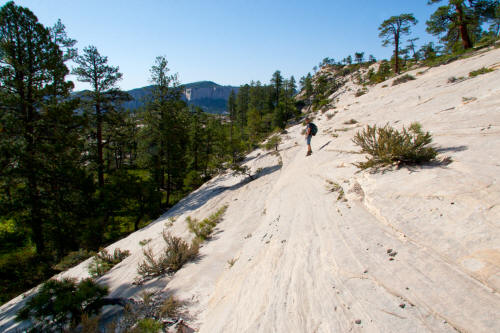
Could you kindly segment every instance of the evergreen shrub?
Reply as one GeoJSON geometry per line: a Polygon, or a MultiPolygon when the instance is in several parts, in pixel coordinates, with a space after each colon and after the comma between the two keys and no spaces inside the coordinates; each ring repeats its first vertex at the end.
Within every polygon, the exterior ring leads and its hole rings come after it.
{"type": "Polygon", "coordinates": [[[275,135],[273,136],[267,140],[267,141],[264,145],[264,149],[269,151],[270,150],[275,149],[275,151],[278,151],[278,147],[281,142],[282,141],[280,136],[279,135],[275,135]]]}
{"type": "Polygon", "coordinates": [[[130,255],[130,253],[128,250],[122,251],[117,247],[114,251],[113,255],[109,254],[105,249],[101,251],[95,256],[93,261],[89,265],[89,272],[91,276],[95,278],[103,275],[107,272],[114,266],[130,255]]]}
{"type": "Polygon", "coordinates": [[[215,227],[222,219],[223,215],[227,209],[227,204],[218,209],[215,213],[204,219],[200,223],[197,219],[192,219],[188,216],[186,220],[188,225],[188,229],[195,234],[195,235],[201,242],[209,238],[215,227]]]}
{"type": "Polygon", "coordinates": [[[135,326],[130,332],[133,333],[157,333],[162,331],[163,329],[163,325],[161,322],[157,321],[152,318],[144,318],[137,322],[136,328],[135,326]]]}
{"type": "Polygon", "coordinates": [[[493,71],[495,70],[491,69],[488,68],[483,67],[477,70],[469,72],[469,77],[476,77],[476,76],[488,73],[493,71]]]}
{"type": "Polygon", "coordinates": [[[361,147],[361,152],[370,155],[365,162],[354,163],[358,168],[363,169],[380,166],[396,164],[417,164],[433,160],[437,155],[437,151],[428,145],[432,142],[432,135],[428,132],[423,132],[419,123],[412,123],[407,130],[404,126],[401,132],[391,127],[387,123],[384,127],[368,126],[356,134],[352,141],[357,145],[361,147]]]}
{"type": "Polygon", "coordinates": [[[402,76],[397,78],[393,81],[392,86],[393,86],[410,81],[417,79],[413,76],[408,74],[406,74],[402,76]]]}
{"type": "Polygon", "coordinates": [[[199,247],[199,243],[196,239],[190,245],[180,237],[176,237],[164,231],[163,236],[166,246],[163,252],[157,260],[155,258],[151,248],[144,249],[143,252],[145,259],[142,263],[139,264],[138,273],[144,278],[156,277],[164,274],[174,272],[178,270],[187,262],[193,259],[198,255],[199,247]]]}
{"type": "Polygon", "coordinates": [[[83,315],[89,316],[99,313],[101,306],[101,301],[108,293],[107,287],[101,286],[91,279],[85,279],[77,283],[75,279],[66,278],[61,280],[49,280],[43,284],[37,294],[28,300],[26,304],[17,314],[16,320],[20,321],[30,319],[35,323],[34,331],[50,331],[61,330],[69,324],[73,329],[77,326],[83,315]]]}

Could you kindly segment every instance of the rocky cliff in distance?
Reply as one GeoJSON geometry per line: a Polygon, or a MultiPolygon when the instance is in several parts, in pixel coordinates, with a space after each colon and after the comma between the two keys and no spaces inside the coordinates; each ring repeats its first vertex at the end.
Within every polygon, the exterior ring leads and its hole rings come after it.
{"type": "MultiPolygon", "coordinates": [[[[190,105],[201,107],[205,112],[219,114],[226,112],[228,97],[233,89],[237,94],[239,87],[231,86],[222,86],[211,81],[200,81],[183,85],[184,90],[183,95],[184,100],[190,105]]],[[[147,86],[145,87],[133,89],[127,92],[132,96],[132,101],[125,103],[125,107],[131,109],[135,109],[145,104],[145,102],[151,94],[152,86],[147,86]]]]}

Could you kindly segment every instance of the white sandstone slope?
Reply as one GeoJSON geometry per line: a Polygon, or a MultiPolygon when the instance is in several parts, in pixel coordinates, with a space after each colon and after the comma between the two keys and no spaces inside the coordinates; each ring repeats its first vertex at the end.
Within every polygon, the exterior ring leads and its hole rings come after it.
{"type": "MultiPolygon", "coordinates": [[[[301,125],[289,128],[280,147],[280,157],[258,150],[248,155],[246,164],[254,170],[263,168],[262,176],[250,183],[241,182],[243,178],[226,175],[211,180],[149,226],[110,246],[130,250],[132,254],[99,280],[109,286],[113,297],[138,297],[144,289],[174,294],[186,302],[185,312],[191,328],[204,332],[500,332],[500,86],[500,48],[448,65],[410,72],[418,79],[392,87],[392,80],[369,88],[367,95],[354,97],[355,88],[339,96],[336,109],[318,115],[314,121],[321,130],[313,139],[313,156],[305,157],[306,150],[301,125]],[[418,120],[432,134],[441,159],[451,156],[452,164],[437,163],[416,167],[405,167],[377,173],[359,172],[351,163],[365,159],[351,140],[356,131],[366,125],[388,123],[399,128],[418,120]],[[185,217],[204,218],[226,203],[228,209],[212,240],[203,244],[199,260],[186,265],[171,278],[164,277],[140,286],[132,285],[142,254],[141,240],[151,238],[149,245],[159,252],[163,246],[161,234],[169,217],[178,217],[168,230],[187,239],[192,237],[186,228],[185,217]],[[484,66],[496,71],[468,79],[468,73],[484,66]],[[338,200],[339,192],[329,192],[328,180],[342,186],[345,198],[338,200]],[[451,76],[467,78],[463,81],[447,83],[451,76]],[[344,125],[350,119],[358,120],[358,124],[344,125]],[[329,121],[325,115],[338,111],[329,121]],[[232,259],[237,260],[231,268],[227,261],[232,259]]],[[[21,296],[0,307],[0,331],[15,331],[14,313],[23,303],[21,296]]],[[[87,262],[65,272],[64,276],[87,277],[87,262]]],[[[104,314],[117,310],[109,307],[104,314]]]]}

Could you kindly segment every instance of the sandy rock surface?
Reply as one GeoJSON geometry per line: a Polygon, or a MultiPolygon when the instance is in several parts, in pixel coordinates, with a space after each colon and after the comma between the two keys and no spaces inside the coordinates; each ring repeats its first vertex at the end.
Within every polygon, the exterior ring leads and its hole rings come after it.
{"type": "MultiPolygon", "coordinates": [[[[247,157],[246,164],[254,170],[262,168],[261,176],[253,182],[245,182],[242,177],[226,175],[215,178],[201,187],[152,224],[109,247],[130,250],[132,254],[99,280],[110,287],[112,297],[137,297],[144,290],[173,294],[185,301],[185,317],[190,327],[203,332],[500,332],[500,48],[443,66],[412,71],[417,80],[393,86],[391,80],[369,88],[368,94],[355,98],[355,87],[337,97],[336,109],[315,116],[319,131],[312,141],[313,155],[307,158],[302,125],[289,128],[280,146],[279,155],[257,150],[247,157]],[[440,150],[439,161],[449,156],[453,163],[438,162],[417,167],[391,168],[378,173],[360,172],[351,163],[364,160],[351,140],[356,131],[367,125],[388,123],[398,128],[416,121],[433,134],[435,146],[440,150]],[[131,285],[137,275],[137,265],[143,258],[141,240],[152,238],[148,245],[160,253],[163,246],[161,231],[166,229],[187,239],[193,237],[186,228],[185,217],[205,218],[226,203],[229,208],[211,240],[202,245],[199,260],[186,265],[173,276],[153,280],[141,286],[131,285]],[[497,69],[490,73],[468,79],[468,72],[484,67],[497,69]],[[332,183],[339,184],[343,191],[331,191],[332,183]],[[448,83],[450,77],[466,79],[448,83]],[[168,224],[170,217],[176,217],[174,224],[168,224]],[[356,124],[343,124],[353,118],[356,124]],[[339,111],[330,119],[325,115],[339,111]]],[[[14,314],[23,305],[23,295],[0,307],[0,331],[15,331],[14,314]]],[[[60,275],[87,278],[87,261],[60,275]]],[[[108,307],[104,312],[105,317],[118,312],[119,308],[108,307]]]]}

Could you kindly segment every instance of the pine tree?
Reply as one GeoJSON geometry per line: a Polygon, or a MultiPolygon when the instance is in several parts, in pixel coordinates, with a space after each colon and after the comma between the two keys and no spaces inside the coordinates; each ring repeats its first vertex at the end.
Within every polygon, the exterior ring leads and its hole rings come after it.
{"type": "Polygon", "coordinates": [[[97,165],[98,175],[98,183],[101,189],[104,185],[103,132],[103,125],[105,112],[112,108],[113,103],[117,100],[122,100],[123,96],[116,88],[116,84],[122,77],[122,73],[119,72],[119,67],[109,66],[107,57],[101,55],[95,46],[84,47],[84,55],[76,57],[75,63],[79,66],[73,69],[73,74],[76,75],[79,81],[88,83],[92,86],[92,91],[89,95],[90,101],[93,111],[93,116],[95,120],[97,155],[95,159],[97,165]]]}
{"type": "Polygon", "coordinates": [[[355,59],[356,63],[360,64],[364,62],[364,52],[356,52],[355,55],[355,59]]]}
{"type": "Polygon", "coordinates": [[[234,163],[236,158],[235,139],[235,128],[234,124],[235,124],[237,118],[236,99],[236,95],[234,91],[235,90],[231,90],[230,97],[229,95],[227,106],[229,114],[230,122],[230,131],[229,138],[230,146],[229,146],[232,162],[233,163],[234,163]]]}
{"type": "MultiPolygon", "coordinates": [[[[68,235],[75,235],[78,219],[78,214],[85,206],[84,192],[86,185],[86,176],[80,167],[81,145],[80,136],[81,118],[75,114],[76,103],[68,97],[74,84],[64,79],[69,72],[64,62],[68,60],[62,49],[67,45],[60,39],[54,38],[54,32],[40,24],[35,16],[30,10],[9,2],[0,9],[0,106],[2,110],[0,120],[0,211],[3,218],[12,218],[20,225],[28,228],[30,237],[39,255],[44,253],[50,240],[60,255],[66,248],[74,246],[74,238],[68,235]]],[[[65,29],[60,26],[57,34],[63,35],[65,29]]]]}
{"type": "Polygon", "coordinates": [[[236,97],[236,112],[237,116],[236,117],[237,123],[241,131],[246,126],[246,122],[249,103],[250,85],[246,84],[239,88],[238,93],[236,97]]]}
{"type": "MultiPolygon", "coordinates": [[[[495,10],[498,5],[498,0],[448,0],[448,5],[439,7],[431,16],[427,23],[427,32],[436,36],[442,36],[441,41],[445,43],[449,48],[453,48],[456,42],[461,41],[463,49],[470,49],[473,45],[473,40],[481,30],[481,25],[488,20],[494,20],[495,16],[495,10]]],[[[442,2],[442,0],[429,0],[427,4],[433,4],[442,2]]]]}
{"type": "Polygon", "coordinates": [[[412,58],[416,61],[418,61],[418,52],[416,51],[416,47],[415,42],[420,39],[418,38],[411,38],[413,39],[408,39],[408,47],[407,45],[408,50],[412,52],[412,58]]]}
{"type": "Polygon", "coordinates": [[[414,18],[413,14],[402,14],[398,16],[393,16],[383,22],[378,28],[380,32],[379,37],[383,39],[383,46],[394,45],[394,55],[395,63],[394,72],[399,74],[399,55],[401,39],[401,36],[410,34],[411,25],[416,25],[418,21],[414,18]]]}
{"type": "Polygon", "coordinates": [[[150,170],[157,189],[166,192],[166,201],[159,204],[164,208],[169,206],[171,197],[175,190],[183,188],[183,181],[186,171],[186,158],[185,151],[188,145],[188,114],[185,102],[181,100],[181,88],[176,75],[168,75],[168,62],[164,56],[158,56],[151,70],[151,80],[154,85],[151,99],[147,105],[144,120],[145,125],[142,135],[144,148],[142,158],[150,170]]]}

